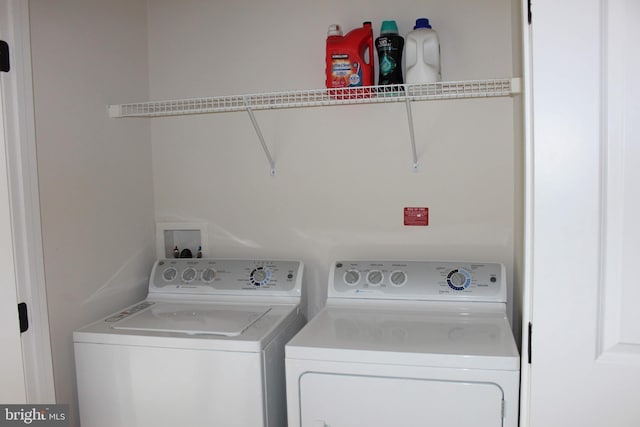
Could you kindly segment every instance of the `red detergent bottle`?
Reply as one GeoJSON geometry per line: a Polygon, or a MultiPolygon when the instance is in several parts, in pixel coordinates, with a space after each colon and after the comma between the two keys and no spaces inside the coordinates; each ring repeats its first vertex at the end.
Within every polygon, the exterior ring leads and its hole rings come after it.
{"type": "Polygon", "coordinates": [[[345,88],[367,86],[372,86],[374,81],[373,40],[373,34],[371,22],[364,22],[362,27],[353,30],[343,36],[339,25],[334,24],[329,27],[326,43],[326,88],[345,88]]]}

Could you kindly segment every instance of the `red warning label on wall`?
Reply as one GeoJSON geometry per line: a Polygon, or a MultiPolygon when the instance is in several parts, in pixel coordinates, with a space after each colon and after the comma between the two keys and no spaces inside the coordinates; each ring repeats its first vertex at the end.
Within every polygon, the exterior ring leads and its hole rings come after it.
{"type": "Polygon", "coordinates": [[[428,211],[429,211],[427,207],[404,207],[404,226],[428,226],[428,211]]]}

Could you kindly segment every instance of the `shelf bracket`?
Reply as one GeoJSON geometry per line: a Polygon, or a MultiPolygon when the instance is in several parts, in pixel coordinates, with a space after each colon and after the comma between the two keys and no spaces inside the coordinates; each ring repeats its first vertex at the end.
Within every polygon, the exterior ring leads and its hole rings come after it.
{"type": "Polygon", "coordinates": [[[418,163],[416,147],[414,129],[413,119],[412,115],[411,102],[408,96],[405,100],[405,103],[407,112],[409,133],[410,135],[410,140],[412,152],[412,159],[413,161],[412,168],[415,173],[418,169],[418,163]]]}
{"type": "Polygon", "coordinates": [[[243,97],[243,102],[252,123],[268,162],[270,166],[270,173],[272,176],[276,173],[274,161],[268,148],[256,119],[252,109],[246,97],[247,96],[243,97]]]}

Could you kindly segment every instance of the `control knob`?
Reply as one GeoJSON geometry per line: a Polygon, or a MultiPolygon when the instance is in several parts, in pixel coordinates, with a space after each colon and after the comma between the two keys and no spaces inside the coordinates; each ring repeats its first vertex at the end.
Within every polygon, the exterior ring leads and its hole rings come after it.
{"type": "Polygon", "coordinates": [[[174,267],[167,267],[162,273],[162,277],[165,281],[169,282],[174,280],[177,276],[178,273],[176,268],[174,267]]]}
{"type": "Polygon", "coordinates": [[[186,283],[189,283],[195,280],[197,276],[197,272],[193,267],[189,267],[183,271],[181,276],[182,280],[186,283]]]}
{"type": "Polygon", "coordinates": [[[361,276],[359,271],[354,269],[350,269],[345,272],[343,278],[344,282],[349,286],[353,286],[357,285],[360,280],[361,276]]]}
{"type": "Polygon", "coordinates": [[[264,267],[256,267],[250,274],[250,281],[254,286],[259,287],[264,286],[268,284],[271,278],[271,269],[264,267]]]}
{"type": "Polygon", "coordinates": [[[372,270],[368,272],[367,277],[367,282],[370,286],[377,287],[382,283],[383,279],[383,275],[382,271],[378,270],[372,270]]]}
{"type": "Polygon", "coordinates": [[[408,277],[407,279],[407,275],[404,271],[398,270],[394,271],[390,274],[390,281],[392,286],[397,287],[401,287],[406,284],[408,277]]]}
{"type": "Polygon", "coordinates": [[[457,291],[461,291],[466,289],[470,286],[471,278],[470,273],[465,270],[461,268],[459,268],[450,271],[447,276],[446,282],[450,288],[457,291]]]}
{"type": "Polygon", "coordinates": [[[216,276],[216,271],[212,268],[208,268],[203,271],[202,276],[202,281],[206,283],[212,283],[216,276]]]}

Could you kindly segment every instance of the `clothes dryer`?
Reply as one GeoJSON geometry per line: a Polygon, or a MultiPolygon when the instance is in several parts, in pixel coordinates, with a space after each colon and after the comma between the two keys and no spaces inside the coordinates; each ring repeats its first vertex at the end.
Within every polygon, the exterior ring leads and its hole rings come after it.
{"type": "Polygon", "coordinates": [[[326,306],[286,346],[286,369],[289,427],[349,427],[356,426],[379,427],[395,425],[406,427],[430,426],[449,427],[516,427],[518,418],[519,382],[519,355],[506,313],[506,283],[504,265],[488,263],[372,261],[338,261],[331,266],[326,306]]]}
{"type": "Polygon", "coordinates": [[[303,262],[293,261],[187,259],[163,259],[156,262],[150,275],[148,297],[144,300],[73,333],[81,425],[85,427],[232,426],[255,426],[280,427],[286,424],[284,345],[305,323],[299,307],[303,269],[303,262]]]}

